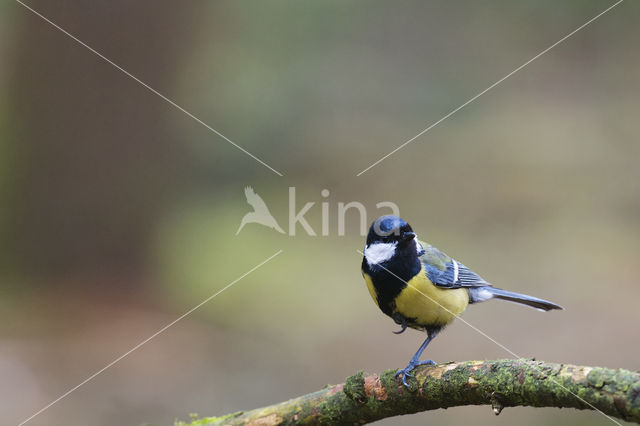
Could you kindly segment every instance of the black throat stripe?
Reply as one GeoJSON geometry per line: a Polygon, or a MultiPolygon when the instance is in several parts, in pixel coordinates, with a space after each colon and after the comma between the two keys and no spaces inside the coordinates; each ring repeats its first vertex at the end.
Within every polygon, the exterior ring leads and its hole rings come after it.
{"type": "Polygon", "coordinates": [[[395,308],[395,299],[407,286],[406,282],[409,282],[421,269],[421,265],[418,257],[412,258],[395,257],[383,263],[379,266],[375,265],[371,268],[365,258],[363,258],[362,269],[371,279],[376,292],[378,305],[383,312],[388,316],[392,316],[395,308]]]}

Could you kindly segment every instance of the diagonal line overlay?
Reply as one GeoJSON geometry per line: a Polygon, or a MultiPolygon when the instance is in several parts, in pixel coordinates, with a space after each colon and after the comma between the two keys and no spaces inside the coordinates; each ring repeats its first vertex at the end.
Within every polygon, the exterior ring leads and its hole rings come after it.
{"type": "Polygon", "coordinates": [[[259,268],[283,252],[283,249],[279,251],[252,268],[221,289],[190,309],[180,316],[160,329],[102,368],[94,373],[78,384],[21,422],[18,426],[22,426],[81,387],[132,353],[151,340],[156,337],[199,308],[235,284],[239,281],[259,268]]]}
{"type": "Polygon", "coordinates": [[[175,102],[152,87],[90,46],[49,19],[20,0],[15,1],[34,14],[67,36],[96,55],[150,91],[189,117],[238,149],[279,176],[283,177],[283,174],[266,163],[262,160],[231,140],[227,137],[175,102]]]}
{"type": "Polygon", "coordinates": [[[623,2],[625,0],[618,0],[618,1],[565,36],[524,63],[509,73],[450,112],[411,138],[406,141],[396,148],[357,174],[356,177],[360,176],[383,161],[420,137],[453,115],[515,74],[578,32],[623,2]]]}
{"type": "MultiPolygon", "coordinates": [[[[411,287],[423,296],[446,311],[483,336],[497,345],[508,353],[516,358],[523,358],[478,328],[461,317],[461,316],[454,313],[431,297],[427,295],[414,286],[413,286],[382,265],[378,265],[386,271],[405,284],[411,287]]],[[[549,378],[553,382],[591,408],[604,416],[617,425],[622,426],[618,421],[609,416],[593,405],[585,400],[581,397],[568,389],[556,380],[549,378]]],[[[355,250],[364,257],[364,253],[357,249],[355,250]]]]}

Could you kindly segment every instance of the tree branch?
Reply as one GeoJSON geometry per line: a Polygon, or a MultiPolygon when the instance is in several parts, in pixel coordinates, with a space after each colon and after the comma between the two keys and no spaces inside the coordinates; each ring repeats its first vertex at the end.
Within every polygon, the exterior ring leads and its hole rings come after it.
{"type": "Polygon", "coordinates": [[[468,405],[492,405],[494,413],[499,414],[503,407],[525,406],[544,407],[568,407],[580,409],[597,409],[609,416],[640,423],[640,373],[625,370],[547,363],[526,359],[517,360],[473,361],[419,367],[414,370],[415,378],[410,380],[410,389],[406,389],[394,376],[395,370],[388,370],[379,375],[360,372],[346,379],[345,384],[331,385],[319,391],[266,407],[219,417],[195,419],[190,423],[176,422],[177,426],[253,424],[258,425],[301,424],[362,424],[388,417],[441,408],[468,405]]]}

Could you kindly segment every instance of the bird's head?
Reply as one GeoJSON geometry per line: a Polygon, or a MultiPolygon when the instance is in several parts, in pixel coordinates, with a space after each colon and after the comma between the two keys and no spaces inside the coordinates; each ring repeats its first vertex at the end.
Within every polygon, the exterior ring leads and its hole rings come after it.
{"type": "Polygon", "coordinates": [[[407,256],[414,257],[422,254],[423,248],[417,240],[415,233],[409,224],[399,217],[392,215],[387,215],[376,219],[371,226],[367,237],[365,250],[364,251],[365,257],[369,265],[376,265],[386,262],[395,257],[403,257],[407,256]]]}

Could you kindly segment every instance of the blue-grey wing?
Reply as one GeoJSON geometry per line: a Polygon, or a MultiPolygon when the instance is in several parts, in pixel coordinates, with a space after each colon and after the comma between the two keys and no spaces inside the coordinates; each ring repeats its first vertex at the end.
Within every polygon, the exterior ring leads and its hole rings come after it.
{"type": "Polygon", "coordinates": [[[440,287],[452,289],[465,287],[470,288],[490,286],[490,283],[464,265],[432,246],[426,245],[424,252],[420,258],[426,269],[427,276],[432,283],[440,287]]]}

